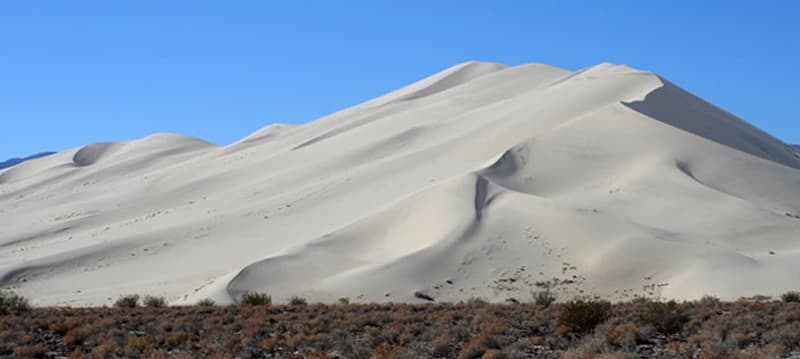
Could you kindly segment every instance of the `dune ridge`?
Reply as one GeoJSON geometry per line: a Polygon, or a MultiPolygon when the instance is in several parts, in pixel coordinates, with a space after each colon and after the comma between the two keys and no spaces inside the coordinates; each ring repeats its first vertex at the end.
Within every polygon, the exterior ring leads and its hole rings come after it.
{"type": "Polygon", "coordinates": [[[800,155],[797,150],[652,73],[607,63],[572,72],[539,63],[513,66],[469,61],[367,102],[302,125],[270,125],[224,148],[179,135],[157,135],[135,141],[89,145],[0,170],[0,284],[30,297],[39,305],[104,305],[126,292],[161,295],[178,304],[209,297],[220,303],[234,302],[247,290],[265,291],[279,302],[295,295],[329,303],[346,296],[355,301],[419,301],[418,292],[446,302],[481,297],[492,301],[525,300],[544,283],[558,283],[557,292],[564,297],[589,292],[620,300],[639,294],[691,299],[707,294],[728,298],[757,294],[774,295],[800,287],[794,268],[800,257],[800,155]]]}

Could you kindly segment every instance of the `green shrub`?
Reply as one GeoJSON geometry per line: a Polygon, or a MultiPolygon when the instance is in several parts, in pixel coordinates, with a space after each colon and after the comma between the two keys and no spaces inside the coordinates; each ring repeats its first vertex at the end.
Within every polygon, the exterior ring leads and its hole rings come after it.
{"type": "Polygon", "coordinates": [[[268,306],[272,304],[272,297],[264,293],[250,291],[246,291],[241,298],[241,304],[245,305],[260,306],[268,306]]]}
{"type": "Polygon", "coordinates": [[[200,306],[213,306],[216,304],[214,300],[207,298],[206,298],[197,302],[197,305],[200,306]]]}
{"type": "Polygon", "coordinates": [[[347,297],[342,297],[338,299],[338,303],[343,305],[347,305],[350,304],[350,299],[347,297]]]}
{"type": "Polygon", "coordinates": [[[124,308],[135,308],[139,306],[139,302],[140,296],[136,294],[131,294],[127,295],[120,296],[117,300],[114,305],[115,307],[124,308]]]}
{"type": "Polygon", "coordinates": [[[680,309],[675,301],[667,302],[646,302],[640,310],[640,323],[652,326],[659,332],[665,335],[669,335],[677,333],[681,331],[685,323],[688,322],[688,318],[680,309]]]}
{"type": "Polygon", "coordinates": [[[800,303],[800,292],[796,291],[790,291],[781,295],[781,299],[783,302],[790,303],[800,303]]]}
{"type": "Polygon", "coordinates": [[[0,291],[0,315],[6,315],[13,314],[15,315],[31,311],[31,306],[28,299],[15,293],[8,291],[0,291]]]}
{"type": "Polygon", "coordinates": [[[144,306],[152,308],[163,308],[167,306],[167,302],[165,298],[164,297],[150,296],[149,295],[144,298],[143,302],[144,306]]]}
{"type": "Polygon", "coordinates": [[[289,304],[295,306],[302,306],[307,305],[307,301],[305,298],[297,296],[294,296],[290,298],[289,304]]]}
{"type": "Polygon", "coordinates": [[[557,299],[554,293],[548,290],[544,291],[532,292],[533,299],[535,304],[543,307],[547,307],[554,303],[557,299]]]}
{"type": "Polygon", "coordinates": [[[573,300],[563,303],[558,308],[558,323],[575,331],[582,332],[588,332],[594,329],[598,325],[604,322],[610,316],[611,304],[606,301],[595,299],[573,299],[573,300]]]}

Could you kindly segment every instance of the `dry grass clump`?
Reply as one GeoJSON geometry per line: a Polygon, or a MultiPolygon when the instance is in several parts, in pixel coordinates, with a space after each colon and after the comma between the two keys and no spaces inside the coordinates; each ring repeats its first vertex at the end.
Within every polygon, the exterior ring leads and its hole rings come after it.
{"type": "Polygon", "coordinates": [[[212,306],[216,305],[216,302],[214,300],[207,298],[203,299],[202,299],[197,302],[196,305],[201,306],[212,306]]]}
{"type": "Polygon", "coordinates": [[[272,304],[272,297],[264,293],[248,291],[242,295],[240,303],[244,305],[257,306],[268,306],[272,304]]]}

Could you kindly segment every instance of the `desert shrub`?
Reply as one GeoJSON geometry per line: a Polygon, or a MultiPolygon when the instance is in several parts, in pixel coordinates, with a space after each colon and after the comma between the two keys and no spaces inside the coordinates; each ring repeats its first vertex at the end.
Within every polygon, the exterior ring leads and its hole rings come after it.
{"type": "Polygon", "coordinates": [[[487,330],[483,330],[475,336],[465,343],[459,355],[459,359],[473,359],[482,357],[489,349],[500,349],[499,345],[493,336],[491,332],[487,330]]]}
{"type": "Polygon", "coordinates": [[[431,343],[431,348],[432,354],[436,357],[449,357],[453,351],[454,347],[453,342],[453,338],[447,335],[443,335],[434,339],[431,343]]]}
{"type": "Polygon", "coordinates": [[[347,297],[342,297],[338,299],[338,303],[343,305],[347,305],[350,304],[350,299],[347,297]]]}
{"type": "Polygon", "coordinates": [[[675,301],[663,302],[654,302],[646,302],[640,310],[640,314],[639,319],[642,324],[653,326],[660,334],[669,335],[680,332],[686,322],[688,322],[688,318],[680,309],[675,301]]]}
{"type": "Polygon", "coordinates": [[[209,298],[205,298],[198,301],[197,304],[199,306],[213,306],[216,304],[215,301],[209,298]]]}
{"type": "Polygon", "coordinates": [[[398,353],[400,349],[399,347],[392,345],[388,343],[384,343],[374,348],[371,359],[394,359],[398,357],[398,353]]]}
{"type": "Polygon", "coordinates": [[[167,306],[167,302],[165,298],[164,297],[150,296],[149,295],[144,297],[143,303],[145,307],[156,308],[163,308],[167,306]]]}
{"type": "Polygon", "coordinates": [[[595,299],[575,299],[570,301],[563,303],[558,307],[558,324],[568,327],[573,331],[586,332],[593,330],[598,325],[604,322],[609,316],[611,308],[611,304],[606,301],[595,299]]]}
{"type": "Polygon", "coordinates": [[[87,325],[83,325],[74,328],[66,332],[62,339],[65,345],[82,345],[87,338],[89,338],[92,333],[92,329],[87,325]]]}
{"type": "Polygon", "coordinates": [[[796,303],[800,302],[800,292],[796,291],[790,291],[781,295],[781,299],[783,302],[790,303],[796,303]]]}
{"type": "Polygon", "coordinates": [[[31,307],[30,303],[28,299],[15,293],[8,291],[0,291],[0,315],[19,314],[31,311],[31,307]]]}
{"type": "Polygon", "coordinates": [[[115,307],[124,308],[135,308],[139,306],[139,302],[140,296],[136,294],[131,294],[127,295],[120,296],[117,300],[114,305],[115,307]]]}
{"type": "Polygon", "coordinates": [[[289,303],[290,305],[297,306],[302,306],[307,305],[307,301],[305,298],[297,296],[294,296],[290,298],[289,303]]]}
{"type": "Polygon", "coordinates": [[[484,359],[506,359],[507,355],[502,351],[497,349],[489,349],[483,354],[481,358],[484,359]]]}
{"type": "Polygon", "coordinates": [[[23,358],[46,358],[46,347],[41,343],[31,345],[26,345],[15,347],[14,351],[18,357],[23,358]]]}
{"type": "Polygon", "coordinates": [[[241,298],[241,304],[245,305],[258,306],[268,306],[272,304],[272,297],[264,293],[250,291],[246,291],[241,298]]]}
{"type": "Polygon", "coordinates": [[[625,349],[635,349],[636,345],[640,338],[640,335],[638,326],[632,323],[624,323],[618,324],[606,323],[597,327],[595,330],[596,335],[605,338],[607,343],[625,349]]]}
{"type": "Polygon", "coordinates": [[[535,304],[543,307],[547,307],[554,303],[557,299],[554,293],[548,290],[544,291],[532,292],[533,299],[535,304]]]}

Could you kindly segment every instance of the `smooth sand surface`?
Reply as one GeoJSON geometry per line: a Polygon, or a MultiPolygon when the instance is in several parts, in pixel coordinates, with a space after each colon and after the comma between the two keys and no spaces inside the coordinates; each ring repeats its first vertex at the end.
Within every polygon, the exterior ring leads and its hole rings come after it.
{"type": "Polygon", "coordinates": [[[160,134],[129,142],[92,144],[0,170],[0,284],[31,298],[38,305],[104,305],[127,293],[163,295],[176,305],[210,297],[220,303],[235,302],[245,290],[267,291],[278,303],[296,294],[312,301],[421,301],[413,295],[419,290],[443,302],[479,297],[494,301],[527,300],[540,283],[559,279],[557,290],[562,297],[591,293],[621,300],[639,294],[691,299],[710,294],[726,299],[756,294],[775,295],[800,287],[800,154],[791,147],[651,73],[606,63],[575,72],[540,64],[511,66],[470,61],[368,102],[303,125],[272,125],[224,148],[182,135],[160,134]]]}

